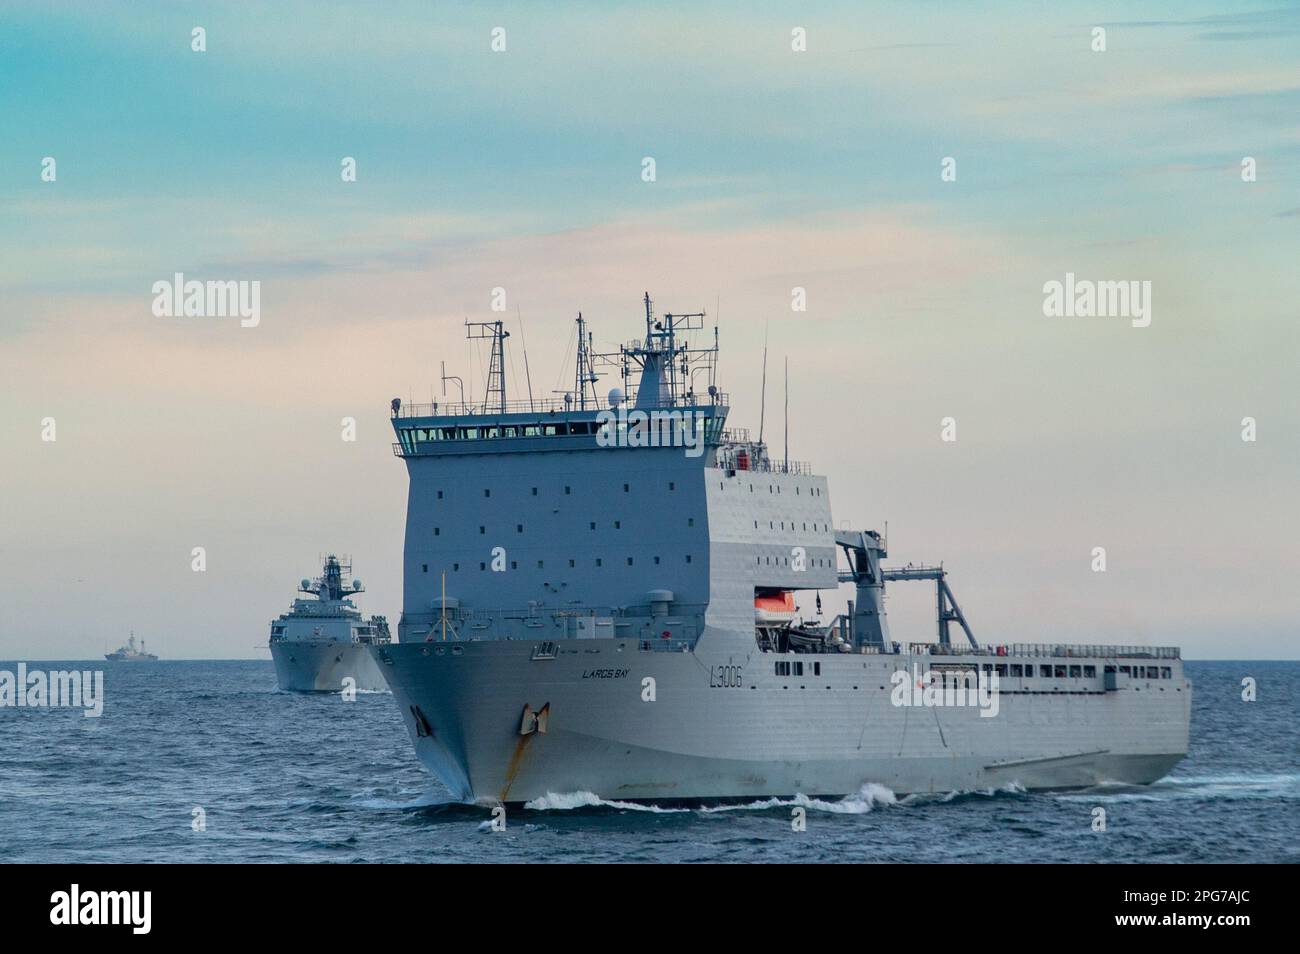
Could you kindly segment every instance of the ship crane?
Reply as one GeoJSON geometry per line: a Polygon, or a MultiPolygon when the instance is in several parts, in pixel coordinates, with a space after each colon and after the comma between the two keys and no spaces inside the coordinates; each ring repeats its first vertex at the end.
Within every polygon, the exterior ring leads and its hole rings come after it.
{"type": "Polygon", "coordinates": [[[835,543],[845,550],[850,569],[839,573],[839,582],[851,582],[857,586],[857,599],[849,605],[854,645],[881,648],[889,641],[883,601],[885,582],[916,580],[934,580],[936,589],[936,609],[939,645],[946,647],[951,645],[950,624],[955,622],[962,628],[972,648],[978,649],[979,645],[946,580],[947,571],[941,566],[914,566],[882,568],[879,561],[888,556],[880,535],[874,531],[836,531],[835,543]]]}

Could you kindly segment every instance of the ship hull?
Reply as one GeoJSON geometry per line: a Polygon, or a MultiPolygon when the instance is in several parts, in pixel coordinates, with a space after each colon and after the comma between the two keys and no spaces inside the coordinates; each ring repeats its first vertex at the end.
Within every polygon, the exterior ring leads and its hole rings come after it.
{"type": "Polygon", "coordinates": [[[375,648],[419,758],[459,799],[519,803],[552,794],[589,792],[606,799],[667,800],[854,794],[873,782],[903,795],[1019,786],[1027,790],[1087,787],[1102,782],[1148,784],[1167,774],[1187,752],[1191,686],[1182,676],[1120,691],[1001,692],[997,716],[981,717],[979,707],[921,708],[893,705],[892,672],[926,664],[927,657],[846,654],[797,657],[822,672],[818,677],[782,678],[771,676],[775,655],[754,652],[740,657],[639,651],[636,642],[613,640],[564,641],[555,658],[534,659],[536,645],[521,641],[469,642],[439,653],[437,644],[399,644],[375,648]],[[545,730],[521,734],[525,705],[534,713],[546,708],[545,730]]]}
{"type": "Polygon", "coordinates": [[[382,671],[364,645],[324,640],[318,641],[293,640],[272,642],[271,649],[279,688],[288,691],[313,692],[339,692],[345,688],[344,680],[348,678],[355,680],[355,688],[364,691],[385,691],[388,687],[382,671]]]}

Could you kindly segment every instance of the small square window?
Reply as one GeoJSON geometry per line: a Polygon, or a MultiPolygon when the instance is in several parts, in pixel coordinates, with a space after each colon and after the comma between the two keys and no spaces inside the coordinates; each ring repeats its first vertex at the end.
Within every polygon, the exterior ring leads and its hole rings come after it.
{"type": "Polygon", "coordinates": [[[576,566],[576,562],[573,558],[568,561],[569,568],[575,568],[576,566]]]}
{"type": "Polygon", "coordinates": [[[692,562],[692,556],[688,553],[686,556],[686,563],[689,563],[688,564],[692,562]]]}
{"type": "Polygon", "coordinates": [[[437,499],[443,499],[443,491],[438,489],[437,494],[437,499]]]}
{"type": "Polygon", "coordinates": [[[626,493],[630,491],[630,485],[626,483],[623,486],[623,491],[626,493]]]}
{"type": "Polygon", "coordinates": [[[533,496],[537,496],[538,494],[538,488],[536,487],[532,487],[531,490],[531,495],[533,496]]]}
{"type": "Polygon", "coordinates": [[[669,490],[674,492],[675,488],[675,482],[669,482],[669,490]]]}
{"type": "Polygon", "coordinates": [[[571,487],[566,485],[564,489],[564,493],[567,495],[571,495],[571,487]]]}
{"type": "Polygon", "coordinates": [[[486,568],[486,563],[481,561],[480,566],[480,570],[485,572],[486,568]]]}
{"type": "Polygon", "coordinates": [[[490,497],[490,489],[484,489],[484,497],[490,497]]]}
{"type": "Polygon", "coordinates": [[[454,563],[453,566],[453,571],[458,573],[459,569],[459,563],[454,563]]]}
{"type": "Polygon", "coordinates": [[[627,565],[632,567],[633,563],[633,558],[628,556],[627,561],[627,565]]]}
{"type": "Polygon", "coordinates": [[[523,525],[521,524],[517,524],[517,533],[522,533],[523,531],[523,525]]]}
{"type": "Polygon", "coordinates": [[[544,561],[542,560],[538,560],[537,563],[537,568],[541,569],[544,568],[544,561]]]}
{"type": "Polygon", "coordinates": [[[615,520],[613,525],[615,530],[616,529],[621,529],[621,521],[620,521],[615,520]]]}
{"type": "Polygon", "coordinates": [[[659,565],[660,563],[660,557],[656,555],[653,559],[653,561],[655,565],[659,565]]]}
{"type": "Polygon", "coordinates": [[[434,535],[439,537],[440,533],[440,528],[435,526],[434,531],[434,535]]]}
{"type": "Polygon", "coordinates": [[[423,574],[428,572],[428,565],[426,564],[422,564],[422,570],[423,574]]]}
{"type": "Polygon", "coordinates": [[[601,558],[596,558],[595,563],[596,567],[600,567],[604,564],[601,558]]]}
{"type": "Polygon", "coordinates": [[[592,521],[591,523],[590,521],[590,529],[595,531],[596,527],[596,522],[592,521]]]}
{"type": "Polygon", "coordinates": [[[517,561],[511,561],[511,569],[518,569],[518,565],[517,561]]]}

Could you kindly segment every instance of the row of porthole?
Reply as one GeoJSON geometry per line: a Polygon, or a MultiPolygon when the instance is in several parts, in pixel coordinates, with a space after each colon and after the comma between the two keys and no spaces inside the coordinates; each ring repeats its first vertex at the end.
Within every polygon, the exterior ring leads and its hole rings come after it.
{"type": "MultiPolygon", "coordinates": [[[[451,565],[452,572],[459,572],[462,566],[458,561],[451,565]]],[[[489,568],[487,561],[480,561],[480,571],[485,571],[489,568]]],[[[594,567],[600,567],[604,566],[602,558],[595,558],[594,567]]],[[[689,565],[693,560],[692,554],[686,554],[683,561],[689,565]]],[[[634,558],[630,556],[626,558],[626,566],[634,566],[634,558]]],[[[660,565],[662,559],[658,556],[653,556],[653,565],[660,565]]],[[[511,560],[510,569],[515,570],[519,569],[518,562],[511,560]]],[[[568,568],[576,568],[576,559],[569,559],[568,568]]],[[[537,560],[537,569],[544,569],[544,560],[537,560]]],[[[429,564],[422,564],[422,573],[429,573],[429,564]]]]}

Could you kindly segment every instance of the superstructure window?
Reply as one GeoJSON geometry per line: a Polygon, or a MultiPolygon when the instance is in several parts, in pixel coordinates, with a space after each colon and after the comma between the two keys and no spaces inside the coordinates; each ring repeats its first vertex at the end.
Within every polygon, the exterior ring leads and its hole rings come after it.
{"type": "Polygon", "coordinates": [[[1074,678],[1080,678],[1082,675],[1082,669],[1081,665],[1071,665],[1069,668],[1069,677],[1074,678]]]}
{"type": "Polygon", "coordinates": [[[1014,678],[1023,676],[1023,666],[1019,664],[1010,664],[1010,676],[1014,678]]]}
{"type": "Polygon", "coordinates": [[[1083,673],[1085,678],[1094,678],[1096,675],[1096,669],[1095,665],[1087,665],[1083,667],[1083,673]]]}
{"type": "Polygon", "coordinates": [[[1040,676],[1043,678],[1052,678],[1052,667],[1043,663],[1040,667],[1040,676]]]}
{"type": "Polygon", "coordinates": [[[1172,678],[1172,671],[1171,667],[1162,667],[1161,672],[1161,678],[1168,679],[1172,678]]]}

